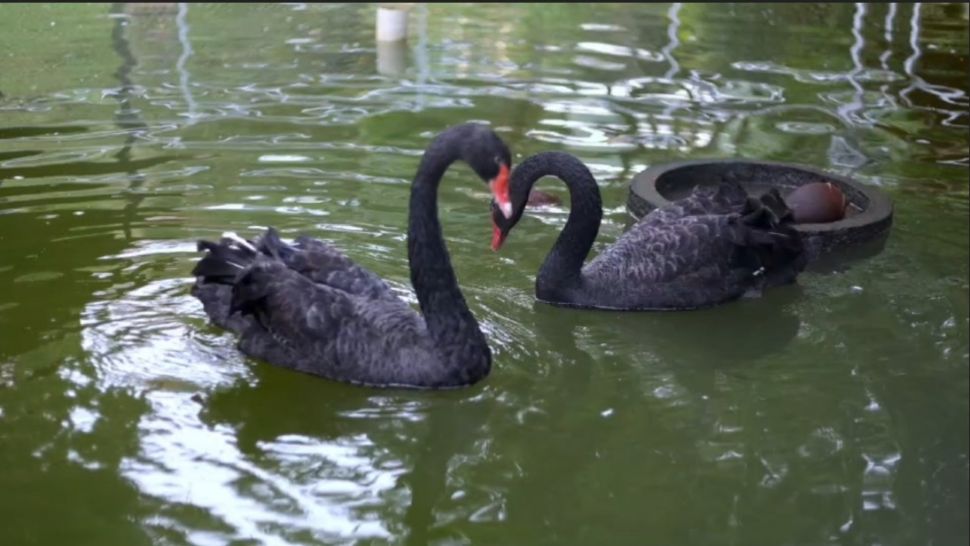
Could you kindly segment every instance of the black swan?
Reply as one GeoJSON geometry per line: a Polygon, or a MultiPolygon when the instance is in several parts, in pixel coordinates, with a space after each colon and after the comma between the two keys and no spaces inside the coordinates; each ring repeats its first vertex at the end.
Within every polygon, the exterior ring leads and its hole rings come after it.
{"type": "Polygon", "coordinates": [[[459,288],[438,220],[437,191],[441,178],[452,162],[461,159],[496,190],[506,194],[511,158],[508,148],[493,131],[484,125],[465,124],[446,129],[430,143],[423,156],[411,186],[407,244],[411,280],[422,312],[421,316],[394,294],[386,283],[375,274],[359,266],[329,244],[303,236],[291,244],[284,243],[272,227],[253,242],[234,236],[223,237],[221,242],[199,241],[199,250],[208,251],[192,270],[197,278],[191,293],[201,301],[211,322],[238,335],[240,351],[271,364],[344,382],[375,387],[450,388],[470,385],[486,377],[491,367],[491,351],[459,288]]]}
{"type": "Polygon", "coordinates": [[[553,175],[567,184],[571,207],[568,220],[537,274],[535,292],[538,301],[559,305],[616,310],[681,310],[707,307],[759,292],[764,287],[793,282],[806,263],[800,235],[791,227],[790,212],[776,190],[758,199],[750,198],[737,183],[724,183],[715,187],[696,187],[690,196],[648,214],[588,264],[583,265],[598,234],[602,213],[601,198],[595,178],[581,161],[566,152],[543,152],[526,159],[513,171],[506,195],[497,194],[492,206],[494,228],[492,246],[496,251],[522,216],[529,191],[542,176],[553,175]]]}

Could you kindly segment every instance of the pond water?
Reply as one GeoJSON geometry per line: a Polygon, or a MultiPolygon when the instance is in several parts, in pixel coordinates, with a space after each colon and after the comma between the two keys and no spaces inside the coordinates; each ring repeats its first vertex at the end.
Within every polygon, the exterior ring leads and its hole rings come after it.
{"type": "MultiPolygon", "coordinates": [[[[406,46],[374,44],[375,5],[4,5],[0,6],[0,528],[1,544],[374,544],[965,545],[968,541],[968,365],[970,361],[968,263],[968,11],[966,5],[416,5],[406,46]],[[367,390],[278,369],[240,356],[231,337],[208,324],[199,303],[188,294],[195,239],[233,230],[247,235],[272,224],[290,238],[302,232],[332,241],[412,300],[404,241],[409,183],[428,138],[449,125],[471,120],[489,122],[520,159],[543,150],[566,150],[585,160],[601,183],[606,211],[597,249],[613,241],[626,228],[628,182],[648,165],[680,159],[734,157],[798,162],[855,177],[890,194],[896,207],[893,229],[882,253],[832,269],[807,271],[796,285],[707,311],[665,314],[624,314],[557,309],[533,302],[533,277],[568,213],[557,207],[529,213],[498,255],[489,251],[488,191],[464,166],[452,168],[441,188],[442,221],[461,284],[494,349],[491,377],[471,388],[446,393],[367,390]]],[[[564,186],[549,180],[541,188],[564,196],[564,186]]]]}

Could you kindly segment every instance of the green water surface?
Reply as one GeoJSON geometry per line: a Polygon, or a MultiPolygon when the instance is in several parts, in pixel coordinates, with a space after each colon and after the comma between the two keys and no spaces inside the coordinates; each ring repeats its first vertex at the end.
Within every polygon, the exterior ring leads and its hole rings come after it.
{"type": "MultiPolygon", "coordinates": [[[[712,5],[563,4],[414,5],[406,45],[374,43],[375,5],[240,4],[50,5],[0,4],[0,545],[283,544],[688,545],[967,545],[968,534],[968,314],[968,155],[968,11],[966,4],[712,5]],[[498,255],[489,251],[488,191],[464,165],[451,169],[441,189],[441,217],[460,282],[494,349],[492,376],[468,389],[443,393],[365,390],[275,368],[239,355],[232,337],[208,325],[200,304],[188,294],[196,240],[230,230],[249,235],[272,224],[290,238],[302,232],[332,241],[412,301],[405,249],[408,185],[428,138],[447,126],[472,119],[492,124],[520,158],[544,150],[566,150],[586,161],[601,184],[606,211],[596,249],[613,242],[627,224],[626,199],[630,178],[652,164],[681,159],[736,157],[798,162],[850,176],[888,192],[896,206],[891,235],[879,255],[803,274],[796,285],[711,310],[668,314],[619,314],[553,308],[533,302],[533,276],[569,212],[558,206],[528,214],[498,255]]],[[[564,187],[548,180],[541,187],[565,197],[564,187]]]]}

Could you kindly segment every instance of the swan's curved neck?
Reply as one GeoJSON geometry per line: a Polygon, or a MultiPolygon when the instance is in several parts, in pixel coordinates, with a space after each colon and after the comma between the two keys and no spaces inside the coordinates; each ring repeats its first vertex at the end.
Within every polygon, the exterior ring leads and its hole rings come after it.
{"type": "Polygon", "coordinates": [[[525,203],[533,185],[544,176],[554,176],[560,179],[567,185],[570,195],[570,211],[566,224],[537,274],[536,285],[538,295],[576,286],[581,282],[581,269],[597,236],[602,216],[602,202],[596,181],[586,166],[574,156],[559,152],[546,152],[534,155],[522,162],[513,172],[511,184],[513,207],[517,210],[517,203],[525,203]]]}
{"type": "Polygon", "coordinates": [[[447,362],[457,367],[470,367],[484,360],[486,367],[490,362],[490,350],[475,318],[470,311],[459,287],[444,240],[437,210],[437,190],[442,177],[449,166],[461,156],[457,135],[442,133],[429,147],[423,157],[417,174],[412,184],[409,211],[408,242],[408,254],[412,283],[431,338],[447,362]]]}

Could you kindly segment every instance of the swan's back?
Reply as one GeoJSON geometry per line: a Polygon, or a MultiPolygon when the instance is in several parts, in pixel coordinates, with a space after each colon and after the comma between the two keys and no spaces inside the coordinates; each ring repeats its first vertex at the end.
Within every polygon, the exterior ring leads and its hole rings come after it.
{"type": "Polygon", "coordinates": [[[200,241],[198,249],[209,252],[195,267],[192,274],[198,277],[192,292],[203,304],[207,314],[213,322],[223,328],[240,333],[250,321],[238,315],[234,316],[230,311],[231,289],[236,277],[258,258],[264,260],[271,259],[276,260],[318,284],[329,286],[350,294],[355,294],[366,298],[399,301],[388,285],[378,276],[354,263],[336,248],[322,241],[303,236],[297,238],[293,246],[282,241],[275,229],[270,228],[252,241],[243,239],[234,234],[223,236],[219,242],[200,241]]]}
{"type": "Polygon", "coordinates": [[[804,255],[799,234],[773,211],[784,203],[773,194],[759,200],[748,198],[744,191],[726,184],[710,190],[696,191],[688,198],[653,212],[645,217],[583,268],[584,286],[576,292],[590,302],[600,302],[598,306],[633,309],[687,309],[709,306],[736,298],[769,285],[791,282],[804,266],[804,255]]]}
{"type": "Polygon", "coordinates": [[[688,196],[655,209],[643,217],[640,221],[652,224],[662,224],[677,218],[699,215],[717,215],[743,212],[745,208],[750,206],[748,194],[740,184],[734,181],[725,181],[715,185],[696,185],[688,196]]]}
{"type": "Polygon", "coordinates": [[[353,293],[313,280],[314,275],[299,272],[278,256],[259,254],[228,285],[206,279],[204,266],[193,290],[213,322],[238,334],[240,349],[249,356],[261,359],[282,367],[345,382],[370,386],[443,387],[467,384],[476,380],[486,362],[476,367],[472,361],[467,367],[454,367],[444,360],[429,333],[425,321],[404,300],[353,293]]]}
{"type": "Polygon", "coordinates": [[[292,246],[285,243],[270,229],[254,241],[223,238],[219,243],[201,242],[200,247],[208,251],[192,272],[198,277],[192,291],[213,323],[238,335],[240,349],[249,356],[271,362],[278,366],[350,383],[375,386],[451,386],[474,382],[477,368],[460,369],[447,364],[429,335],[425,321],[404,301],[392,294],[386,283],[374,274],[358,266],[327,244],[313,239],[301,238],[292,246]]]}
{"type": "Polygon", "coordinates": [[[257,247],[263,254],[278,258],[289,268],[300,273],[316,283],[324,284],[351,294],[373,299],[398,300],[385,281],[372,272],[358,265],[337,249],[328,243],[305,236],[298,237],[291,246],[281,240],[275,230],[269,229],[258,241],[257,247]]]}
{"type": "Polygon", "coordinates": [[[274,364],[343,381],[365,384],[405,384],[419,382],[407,365],[416,358],[426,360],[435,358],[435,352],[427,333],[424,321],[403,300],[374,298],[350,293],[334,287],[317,283],[278,260],[264,258],[251,267],[237,283],[236,306],[245,314],[252,314],[258,327],[244,334],[242,346],[247,353],[263,358],[272,355],[274,364]]]}

